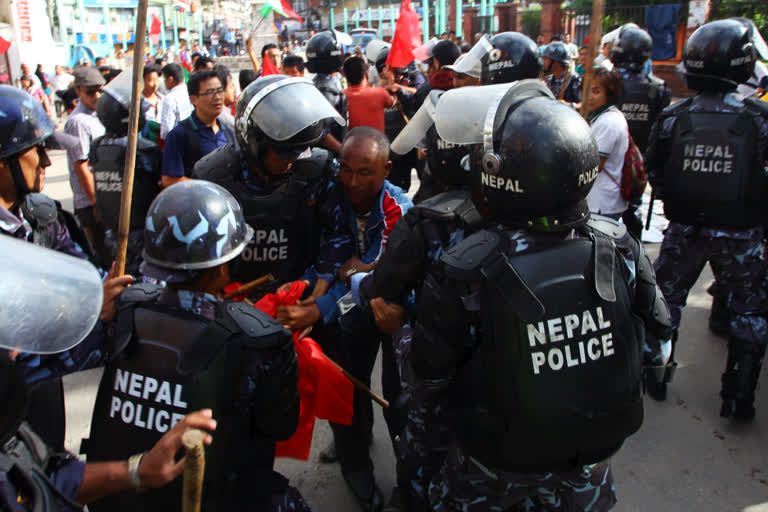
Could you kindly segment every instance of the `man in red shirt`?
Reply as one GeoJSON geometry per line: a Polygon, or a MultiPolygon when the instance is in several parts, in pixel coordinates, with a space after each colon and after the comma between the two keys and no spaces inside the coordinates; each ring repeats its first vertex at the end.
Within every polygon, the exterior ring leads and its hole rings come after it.
{"type": "Polygon", "coordinates": [[[360,126],[372,127],[384,132],[385,127],[384,116],[384,110],[393,107],[396,102],[396,97],[392,95],[383,87],[369,87],[367,77],[367,62],[361,57],[354,56],[344,61],[343,70],[349,84],[343,91],[348,100],[348,120],[350,129],[360,126]]]}

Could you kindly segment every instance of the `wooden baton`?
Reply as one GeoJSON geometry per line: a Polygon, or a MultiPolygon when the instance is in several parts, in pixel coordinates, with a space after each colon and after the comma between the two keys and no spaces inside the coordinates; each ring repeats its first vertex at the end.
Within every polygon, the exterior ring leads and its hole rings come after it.
{"type": "Polygon", "coordinates": [[[185,432],[182,437],[182,443],[186,451],[186,458],[183,476],[182,512],[200,512],[202,491],[205,466],[205,460],[203,442],[203,434],[201,430],[193,429],[185,432]]]}
{"type": "Polygon", "coordinates": [[[268,284],[276,278],[271,274],[267,274],[248,283],[233,291],[226,294],[221,298],[224,300],[228,300],[242,295],[246,295],[252,291],[268,284]]]}

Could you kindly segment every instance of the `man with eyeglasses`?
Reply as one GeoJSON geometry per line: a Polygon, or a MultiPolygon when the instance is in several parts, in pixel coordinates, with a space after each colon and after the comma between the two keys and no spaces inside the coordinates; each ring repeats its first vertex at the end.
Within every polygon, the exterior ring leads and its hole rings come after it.
{"type": "Polygon", "coordinates": [[[217,118],[223,111],[226,92],[217,73],[212,70],[204,70],[192,74],[187,85],[189,96],[194,108],[192,114],[177,125],[167,136],[164,147],[161,183],[164,188],[190,177],[192,169],[197,161],[217,148],[230,144],[234,145],[235,139],[232,130],[218,122],[217,118]]]}
{"type": "Polygon", "coordinates": [[[105,79],[95,67],[82,67],[75,70],[74,90],[79,99],[79,103],[70,116],[63,131],[78,138],[79,143],[68,149],[67,154],[68,167],[74,203],[75,215],[81,224],[96,253],[97,258],[105,262],[106,249],[104,243],[104,229],[94,214],[95,194],[95,182],[93,173],[89,165],[89,154],[92,141],[104,135],[105,129],[99,120],[96,111],[97,102],[102,93],[102,88],[105,84],[105,79]]]}

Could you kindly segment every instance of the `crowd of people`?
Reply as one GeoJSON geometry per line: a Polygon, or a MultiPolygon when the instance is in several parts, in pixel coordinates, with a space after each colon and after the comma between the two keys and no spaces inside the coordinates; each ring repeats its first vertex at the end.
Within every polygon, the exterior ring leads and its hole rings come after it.
{"type": "MultiPolygon", "coordinates": [[[[363,511],[610,510],[617,501],[609,459],[643,423],[643,391],[663,402],[675,370],[674,350],[688,293],[708,261],[717,280],[712,326],[728,339],[728,357],[722,379],[720,416],[750,422],[755,416],[755,393],[768,339],[762,198],[768,190],[768,104],[736,92],[752,78],[757,58],[768,59],[768,48],[749,19],[711,21],[692,34],[682,52],[687,85],[697,95],[670,106],[670,90],[648,71],[652,38],[634,23],[623,26],[585,91],[575,64],[579,52],[566,37],[541,47],[520,32],[478,37],[473,48],[437,37],[418,50],[422,61],[390,67],[392,47],[380,40],[347,55],[335,31],[320,31],[307,42],[305,59],[267,43],[258,55],[246,44],[254,68],[240,71],[237,88],[230,70],[205,55],[183,49],[177,61],[145,64],[125,276],[114,272],[131,94],[130,76],[83,65],[73,69],[71,89],[78,100],[57,132],[43,79],[24,73],[19,88],[0,86],[0,223],[2,251],[14,251],[10,237],[86,260],[98,268],[104,283],[88,306],[92,321],[79,335],[62,314],[36,319],[57,341],[36,339],[36,329],[22,328],[0,341],[6,401],[0,455],[0,501],[4,510],[165,510],[180,509],[181,435],[190,428],[206,429],[207,456],[202,509],[311,510],[298,490],[273,469],[276,445],[295,434],[302,405],[294,334],[308,335],[356,380],[350,424],[331,423],[334,442],[320,453],[322,462],[339,463],[344,480],[363,511]],[[64,453],[62,375],[103,365],[84,463],[64,453]],[[645,155],[645,170],[670,222],[657,260],[653,265],[641,242],[637,195],[627,194],[625,160],[634,148],[645,155]],[[396,486],[388,500],[376,484],[370,451],[374,414],[367,390],[380,349],[386,426],[396,459],[396,486]],[[66,148],[75,212],[69,213],[43,193],[48,147],[66,148]],[[222,299],[230,283],[249,283],[266,276],[269,283],[238,301],[222,299]],[[294,296],[268,314],[252,305],[269,294],[294,296]],[[413,169],[420,185],[409,199],[413,169]]],[[[26,288],[13,291],[22,305],[35,291],[58,284],[33,273],[26,288]]],[[[43,269],[59,261],[42,250],[29,254],[43,269]]]]}

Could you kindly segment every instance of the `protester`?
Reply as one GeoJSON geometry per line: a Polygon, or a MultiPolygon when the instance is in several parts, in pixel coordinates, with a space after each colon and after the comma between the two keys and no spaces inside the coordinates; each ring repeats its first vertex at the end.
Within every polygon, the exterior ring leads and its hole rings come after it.
{"type": "Polygon", "coordinates": [[[217,73],[211,69],[191,74],[187,85],[190,100],[194,106],[192,113],[178,124],[168,135],[163,153],[162,184],[164,188],[190,177],[194,165],[203,157],[217,148],[229,144],[234,144],[235,138],[231,129],[220,124],[217,119],[223,110],[226,92],[217,73]]]}
{"type": "Polygon", "coordinates": [[[217,120],[234,134],[234,115],[236,104],[236,95],[235,88],[231,72],[226,66],[220,64],[213,67],[225,89],[224,96],[224,107],[217,120]]]}
{"type": "Polygon", "coordinates": [[[49,117],[53,117],[53,112],[51,111],[50,104],[48,97],[44,90],[40,87],[34,85],[33,77],[30,75],[23,75],[20,79],[21,88],[28,93],[41,104],[49,117]]]}
{"type": "Polygon", "coordinates": [[[303,77],[305,68],[304,60],[300,56],[296,55],[287,55],[283,60],[283,71],[285,75],[295,77],[303,77]]]}
{"type": "Polygon", "coordinates": [[[149,65],[144,67],[143,72],[143,80],[144,84],[142,92],[143,99],[149,104],[145,114],[147,122],[154,122],[159,124],[162,118],[162,101],[164,97],[158,91],[160,71],[156,66],[149,65]]]}
{"type": "Polygon", "coordinates": [[[597,69],[593,77],[587,106],[589,113],[589,122],[598,147],[600,162],[597,177],[587,197],[590,211],[616,220],[620,218],[628,207],[628,202],[623,197],[620,190],[624,160],[629,143],[628,125],[622,113],[616,106],[620,100],[622,89],[621,79],[617,73],[603,69],[597,69]]]}
{"type": "Polygon", "coordinates": [[[384,87],[369,87],[367,79],[367,63],[363,57],[350,57],[344,63],[343,69],[349,85],[343,91],[348,101],[349,120],[348,125],[350,129],[360,126],[368,126],[384,132],[385,128],[385,122],[384,113],[385,109],[394,107],[396,103],[396,97],[392,96],[384,87]]]}
{"type": "Polygon", "coordinates": [[[160,134],[160,140],[165,140],[171,130],[183,119],[187,118],[191,113],[193,109],[184,81],[184,75],[181,67],[177,64],[171,63],[162,68],[162,72],[167,92],[161,103],[160,134]]]}
{"type": "Polygon", "coordinates": [[[78,138],[79,143],[67,151],[67,158],[76,218],[77,217],[101,262],[107,252],[104,243],[104,229],[94,214],[95,194],[95,180],[88,160],[92,141],[105,134],[104,127],[98,119],[96,110],[97,102],[103,92],[104,78],[94,66],[75,69],[74,87],[80,102],[70,116],[64,128],[65,132],[78,138]]]}

